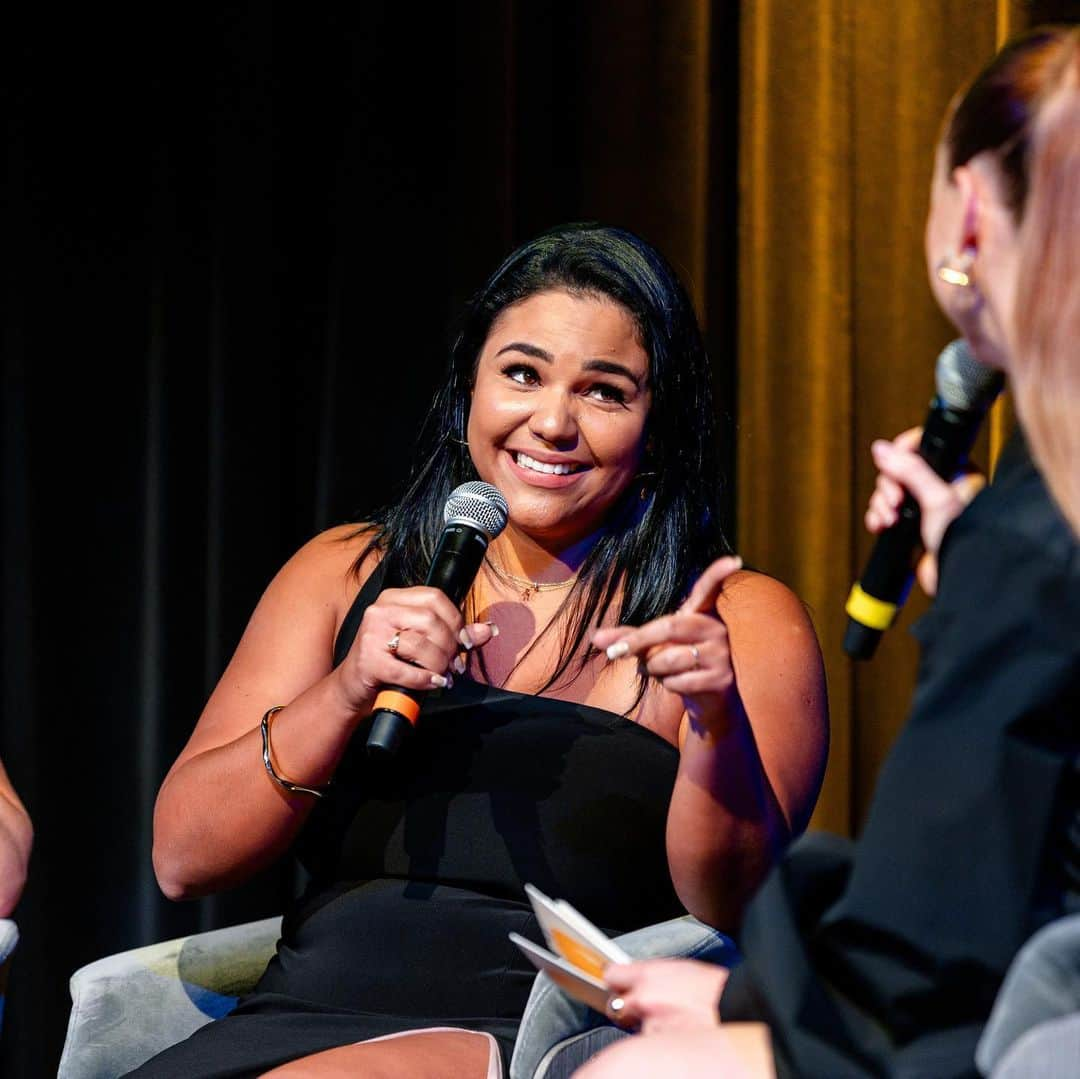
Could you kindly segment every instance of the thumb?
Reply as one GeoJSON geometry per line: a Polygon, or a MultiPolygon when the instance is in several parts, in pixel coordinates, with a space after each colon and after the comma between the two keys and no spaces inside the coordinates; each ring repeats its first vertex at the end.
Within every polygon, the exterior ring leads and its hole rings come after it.
{"type": "Polygon", "coordinates": [[[639,968],[637,963],[619,964],[612,963],[604,969],[603,977],[605,984],[611,989],[622,992],[629,990],[636,981],[639,968]]]}

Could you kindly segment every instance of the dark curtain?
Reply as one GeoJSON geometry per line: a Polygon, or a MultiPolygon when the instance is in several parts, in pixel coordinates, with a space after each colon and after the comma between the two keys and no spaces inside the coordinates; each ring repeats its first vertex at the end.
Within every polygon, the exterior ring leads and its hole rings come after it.
{"type": "Polygon", "coordinates": [[[293,549],[326,525],[360,518],[399,486],[461,302],[513,244],[558,221],[599,217],[643,231],[685,271],[707,324],[724,399],[733,395],[734,135],[738,78],[736,4],[612,2],[598,3],[353,4],[336,7],[261,4],[102,6],[2,15],[0,53],[4,161],[2,204],[3,486],[0,556],[4,602],[1,754],[35,821],[36,840],[0,1047],[0,1071],[13,1077],[54,1074],[68,1014],[67,977],[80,965],[123,948],[279,912],[296,885],[290,865],[221,897],[172,905],[158,893],[149,860],[154,796],[269,579],[293,549]]]}

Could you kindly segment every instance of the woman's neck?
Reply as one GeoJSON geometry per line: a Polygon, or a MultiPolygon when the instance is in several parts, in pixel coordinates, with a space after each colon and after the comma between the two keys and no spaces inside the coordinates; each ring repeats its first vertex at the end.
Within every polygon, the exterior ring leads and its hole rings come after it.
{"type": "Polygon", "coordinates": [[[512,524],[508,524],[503,533],[489,545],[487,558],[506,573],[540,583],[555,583],[564,581],[576,575],[581,565],[599,537],[596,533],[568,546],[548,546],[516,530],[512,524]]]}

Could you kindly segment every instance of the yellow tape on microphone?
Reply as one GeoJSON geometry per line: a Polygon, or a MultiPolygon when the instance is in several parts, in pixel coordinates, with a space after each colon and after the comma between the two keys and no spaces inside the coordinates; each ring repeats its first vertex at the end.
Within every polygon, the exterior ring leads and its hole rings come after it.
{"type": "Polygon", "coordinates": [[[898,608],[896,604],[877,599],[863,590],[857,581],[851,589],[845,609],[847,614],[853,619],[869,629],[884,631],[892,624],[898,608]]]}

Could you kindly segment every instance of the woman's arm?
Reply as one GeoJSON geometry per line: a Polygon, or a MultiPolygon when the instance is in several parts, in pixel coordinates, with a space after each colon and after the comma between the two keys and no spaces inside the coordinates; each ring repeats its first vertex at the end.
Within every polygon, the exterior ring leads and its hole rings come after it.
{"type": "Polygon", "coordinates": [[[0,761],[0,917],[6,917],[12,913],[23,891],[33,840],[33,828],[28,814],[12,785],[4,767],[0,761]]]}
{"type": "Polygon", "coordinates": [[[706,570],[679,611],[628,633],[625,627],[601,631],[593,639],[598,648],[616,643],[617,654],[637,654],[666,691],[680,696],[685,710],[680,731],[680,764],[668,816],[667,849],[673,884],[687,910],[703,921],[728,931],[736,927],[745,903],[789,840],[806,827],[823,778],[828,746],[827,702],[823,666],[814,630],[802,604],[783,584],[763,575],[739,571],[738,559],[720,559],[706,570]]]}
{"type": "MultiPolygon", "coordinates": [[[[171,899],[192,898],[237,884],[279,857],[290,845],[316,802],[311,795],[286,793],[266,772],[262,758],[261,718],[270,707],[285,706],[273,717],[271,756],[279,773],[300,786],[317,787],[329,782],[357,725],[368,714],[380,686],[391,684],[430,690],[433,676],[441,678],[456,654],[462,618],[444,594],[429,588],[387,589],[366,611],[348,656],[338,668],[333,667],[334,635],[359,585],[349,568],[366,540],[361,536],[348,540],[349,527],[322,534],[307,544],[283,567],[262,597],[229,664],[209,700],[190,739],[163,782],[155,807],[153,860],[159,885],[171,899]],[[401,647],[392,655],[386,644],[401,630],[401,647]]],[[[483,628],[475,630],[476,643],[483,643],[483,628]]],[[[361,575],[363,581],[374,565],[374,558],[361,575]]]]}

